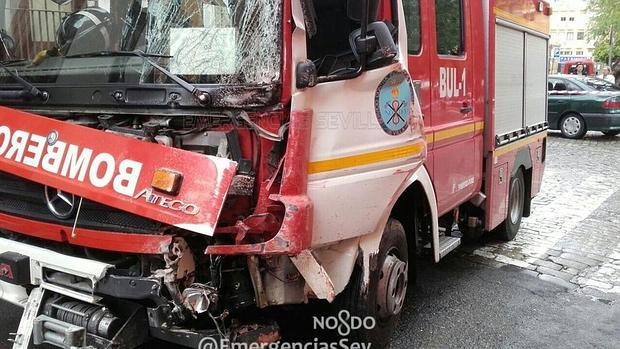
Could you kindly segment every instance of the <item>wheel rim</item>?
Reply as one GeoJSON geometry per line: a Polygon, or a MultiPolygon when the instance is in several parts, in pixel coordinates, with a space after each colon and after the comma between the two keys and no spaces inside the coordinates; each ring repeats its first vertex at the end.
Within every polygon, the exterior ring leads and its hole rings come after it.
{"type": "Polygon", "coordinates": [[[522,216],[522,212],[523,204],[522,206],[523,197],[522,184],[520,180],[516,179],[513,183],[510,196],[512,199],[510,205],[510,217],[512,224],[516,224],[522,216]]]}
{"type": "Polygon", "coordinates": [[[378,314],[380,318],[385,318],[399,314],[403,306],[407,288],[408,278],[408,266],[407,262],[400,260],[395,254],[391,253],[385,259],[382,267],[379,281],[377,298],[378,314]]]}
{"type": "Polygon", "coordinates": [[[566,134],[570,136],[574,136],[578,134],[581,130],[582,126],[581,120],[578,117],[574,116],[569,116],[564,120],[563,125],[563,129],[566,134]]]}

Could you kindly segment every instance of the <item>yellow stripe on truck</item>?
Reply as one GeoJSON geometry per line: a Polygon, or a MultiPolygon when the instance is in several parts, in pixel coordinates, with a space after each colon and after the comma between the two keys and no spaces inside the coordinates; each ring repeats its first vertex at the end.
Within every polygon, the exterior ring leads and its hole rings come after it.
{"type": "MultiPolygon", "coordinates": [[[[387,161],[418,155],[423,151],[424,147],[423,143],[417,143],[373,152],[354,155],[340,158],[311,162],[309,164],[308,173],[313,174],[357,167],[387,161]]],[[[473,133],[484,129],[484,122],[477,122],[451,128],[433,133],[425,134],[426,143],[431,143],[461,136],[468,133],[473,133]]]]}
{"type": "Polygon", "coordinates": [[[334,159],[311,162],[309,164],[308,173],[311,174],[340,170],[367,165],[414,156],[421,154],[424,149],[424,143],[416,143],[399,147],[344,157],[334,159]]]}
{"type": "Polygon", "coordinates": [[[484,122],[476,122],[465,125],[451,128],[448,129],[427,134],[426,138],[428,144],[452,138],[455,138],[469,133],[473,133],[477,131],[484,130],[484,122]]]}

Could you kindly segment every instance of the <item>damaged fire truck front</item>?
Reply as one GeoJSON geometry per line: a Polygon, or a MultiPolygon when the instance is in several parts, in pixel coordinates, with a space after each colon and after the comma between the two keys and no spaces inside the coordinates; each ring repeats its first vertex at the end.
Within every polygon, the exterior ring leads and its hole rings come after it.
{"type": "Polygon", "coordinates": [[[511,67],[525,67],[525,61],[545,50],[548,3],[541,1],[422,0],[418,1],[357,0],[7,0],[0,21],[0,298],[25,308],[13,341],[15,349],[47,344],[63,348],[137,348],[153,338],[197,349],[205,340],[268,343],[281,339],[277,322],[254,316],[269,307],[325,300],[354,316],[375,318],[374,327],[353,331],[351,339],[384,348],[403,308],[408,281],[414,274],[414,256],[428,250],[436,262],[459,245],[462,237],[474,238],[492,230],[512,240],[540,185],[545,159],[546,111],[537,103],[546,99],[545,60],[526,69],[543,69],[541,82],[520,80],[527,101],[501,110],[526,114],[500,122],[501,89],[516,82],[494,80],[495,52],[503,52],[495,35],[513,35],[530,45],[511,67]],[[444,12],[446,19],[446,38],[433,23],[444,12]]]}

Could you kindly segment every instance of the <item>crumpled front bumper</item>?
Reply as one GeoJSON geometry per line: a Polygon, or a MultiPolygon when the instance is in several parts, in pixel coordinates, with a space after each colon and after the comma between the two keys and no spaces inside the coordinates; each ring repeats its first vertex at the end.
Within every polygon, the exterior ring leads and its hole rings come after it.
{"type": "MultiPolygon", "coordinates": [[[[92,302],[96,300],[95,296],[69,290],[46,282],[44,278],[44,270],[49,270],[58,271],[84,278],[90,280],[93,286],[106,275],[107,271],[114,267],[111,265],[87,259],[79,258],[62,254],[43,248],[11,240],[0,238],[0,254],[7,252],[15,252],[29,257],[29,266],[30,284],[36,286],[40,286],[45,289],[88,302],[92,302]]],[[[23,308],[29,298],[24,285],[14,285],[8,282],[0,281],[0,299],[4,300],[23,308]]]]}

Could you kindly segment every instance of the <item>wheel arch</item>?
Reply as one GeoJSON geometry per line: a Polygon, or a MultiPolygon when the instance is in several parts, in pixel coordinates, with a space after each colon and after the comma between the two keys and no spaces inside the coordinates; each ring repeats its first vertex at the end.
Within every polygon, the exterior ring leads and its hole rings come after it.
{"type": "MultiPolygon", "coordinates": [[[[376,257],[378,253],[385,226],[397,207],[402,208],[412,201],[406,201],[418,198],[414,194],[421,195],[427,201],[430,211],[433,240],[433,246],[438,246],[439,239],[438,220],[438,213],[435,192],[430,176],[425,166],[420,166],[403,184],[400,190],[394,196],[393,204],[387,208],[375,232],[361,237],[359,243],[359,251],[356,261],[358,266],[362,268],[363,276],[363,284],[367,286],[370,279],[370,273],[377,268],[376,263],[376,257]]],[[[434,250],[436,262],[439,262],[439,249],[434,250]]],[[[410,241],[410,237],[405,226],[408,241],[410,241]]],[[[408,212],[403,209],[403,213],[408,212]]]]}
{"type": "Polygon", "coordinates": [[[523,172],[525,185],[525,198],[523,212],[523,217],[529,217],[531,213],[531,194],[532,190],[533,170],[531,151],[530,146],[525,147],[517,152],[511,175],[511,178],[516,176],[518,171],[520,170],[523,172]]]}
{"type": "MultiPolygon", "coordinates": [[[[433,246],[438,246],[439,238],[438,213],[436,197],[434,187],[429,174],[425,166],[421,166],[404,184],[401,191],[395,196],[394,204],[388,208],[376,233],[363,237],[360,242],[360,246],[362,253],[366,256],[375,253],[379,249],[383,228],[391,216],[400,221],[404,226],[408,241],[413,241],[413,246],[417,248],[416,244],[415,227],[412,231],[412,224],[416,224],[413,219],[416,207],[421,204],[426,209],[430,219],[433,246]]],[[[439,262],[439,250],[434,251],[435,257],[435,261],[439,262]]],[[[362,259],[366,265],[366,257],[362,259]]]]}
{"type": "Polygon", "coordinates": [[[419,239],[418,233],[419,231],[418,226],[421,222],[418,221],[420,212],[417,210],[422,210],[423,213],[429,215],[431,214],[430,204],[423,186],[419,181],[415,181],[403,192],[392,209],[390,216],[398,220],[403,225],[406,234],[410,252],[418,252],[421,246],[417,246],[419,239]]]}
{"type": "MultiPolygon", "coordinates": [[[[377,258],[385,227],[396,208],[405,215],[407,205],[421,196],[425,200],[430,212],[433,241],[433,246],[438,246],[439,237],[437,203],[432,181],[425,167],[421,165],[403,184],[395,194],[391,205],[386,208],[374,231],[363,236],[352,238],[331,246],[325,246],[305,251],[303,256],[295,256],[291,259],[305,279],[313,281],[311,287],[317,297],[331,301],[337,295],[342,292],[349,283],[355,269],[360,269],[363,288],[368,287],[370,280],[370,274],[377,269],[377,258]]],[[[435,250],[435,260],[439,262],[439,251],[435,250]]]]}

